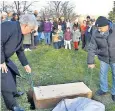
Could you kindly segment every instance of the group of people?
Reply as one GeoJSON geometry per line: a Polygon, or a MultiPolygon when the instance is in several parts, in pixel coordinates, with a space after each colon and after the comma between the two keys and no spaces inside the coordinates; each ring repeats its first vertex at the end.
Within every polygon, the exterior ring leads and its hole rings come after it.
{"type": "MultiPolygon", "coordinates": [[[[7,108],[13,111],[23,111],[25,110],[20,107],[19,107],[16,101],[15,97],[19,97],[23,94],[22,92],[18,92],[16,88],[16,75],[20,75],[18,69],[14,63],[10,60],[10,57],[15,53],[16,53],[21,63],[24,67],[24,68],[27,73],[31,73],[31,69],[27,60],[24,53],[23,45],[24,41],[27,37],[26,36],[31,33],[32,41],[33,46],[35,46],[40,42],[42,38],[42,34],[44,33],[45,39],[45,44],[47,45],[51,45],[51,41],[53,41],[53,47],[57,49],[63,47],[71,49],[71,41],[73,41],[75,51],[79,49],[78,48],[80,37],[82,41],[82,49],[86,48],[88,52],[88,56],[87,63],[89,68],[94,68],[95,66],[94,58],[96,54],[97,55],[100,61],[100,89],[95,93],[100,96],[105,95],[108,91],[108,75],[107,77],[109,67],[110,65],[112,72],[112,91],[111,89],[112,100],[115,101],[115,24],[114,24],[105,17],[101,16],[97,18],[97,19],[94,25],[94,20],[92,20],[89,15],[87,18],[88,19],[83,21],[83,24],[79,24],[78,22],[74,22],[72,26],[71,22],[69,20],[66,22],[63,20],[54,20],[53,22],[48,20],[49,19],[45,19],[45,21],[41,20],[37,20],[36,18],[37,17],[32,14],[24,14],[19,17],[17,14],[13,14],[16,15],[16,16],[9,20],[5,20],[4,17],[2,18],[1,29],[1,62],[0,66],[1,74],[1,90],[3,98],[7,108]]],[[[29,45],[26,42],[25,45],[29,45]]]]}
{"type": "Polygon", "coordinates": [[[76,21],[70,21],[69,19],[65,21],[64,18],[56,18],[48,20],[46,17],[44,21],[43,20],[37,19],[39,25],[38,26],[38,36],[35,37],[36,43],[40,43],[40,42],[44,37],[45,41],[46,46],[47,45],[51,45],[51,41],[52,42],[55,49],[60,49],[61,47],[65,47],[65,49],[72,49],[72,44],[73,42],[74,49],[77,50],[79,49],[79,44],[81,39],[82,41],[82,48],[83,48],[87,47],[91,38],[93,28],[95,20],[90,18],[90,16],[87,16],[87,20],[84,20],[83,23],[79,23],[79,22],[75,20],[76,21]]]}
{"type": "Polygon", "coordinates": [[[89,16],[87,16],[86,20],[83,20],[83,23],[79,23],[77,20],[73,21],[68,20],[70,19],[64,20],[64,18],[59,18],[49,19],[49,21],[46,17],[45,20],[43,20],[37,19],[39,25],[38,26],[38,36],[35,37],[37,42],[35,43],[39,43],[44,37],[45,41],[46,46],[47,45],[51,45],[51,41],[52,42],[55,49],[58,49],[62,47],[65,47],[65,49],[72,49],[72,44],[73,42],[74,49],[77,50],[79,49],[79,44],[81,40],[82,42],[82,48],[86,50],[88,50],[88,46],[91,39],[91,38],[93,31],[95,28],[94,23],[95,25],[95,19],[91,19],[91,17],[89,16]]]}
{"type": "MultiPolygon", "coordinates": [[[[53,43],[54,48],[57,49],[61,49],[59,48],[64,47],[66,49],[72,49],[72,43],[75,50],[78,50],[79,48],[79,44],[81,40],[82,42],[82,48],[86,50],[88,50],[88,46],[91,39],[92,33],[95,27],[94,26],[95,21],[93,18],[92,20],[90,16],[87,16],[86,20],[83,20],[83,23],[79,23],[79,22],[75,20],[76,21],[70,21],[69,19],[65,20],[63,19],[65,18],[57,18],[51,19],[45,18],[44,20],[39,17],[36,13],[33,14],[35,15],[38,25],[38,27],[36,27],[36,30],[26,35],[23,36],[25,36],[24,39],[23,44],[25,51],[31,51],[31,49],[35,49],[38,44],[44,39],[46,45],[51,45],[53,43]]],[[[2,22],[7,21],[19,21],[20,15],[21,14],[14,13],[10,13],[6,14],[5,12],[3,13],[2,14],[2,22]]]]}

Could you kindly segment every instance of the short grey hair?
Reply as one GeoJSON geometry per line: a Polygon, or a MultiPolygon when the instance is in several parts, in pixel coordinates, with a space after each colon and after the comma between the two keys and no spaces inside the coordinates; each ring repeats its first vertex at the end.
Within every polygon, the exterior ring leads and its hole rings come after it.
{"type": "Polygon", "coordinates": [[[22,24],[25,24],[31,26],[29,27],[34,27],[34,28],[38,26],[37,20],[36,19],[34,15],[32,14],[25,14],[21,16],[19,21],[21,25],[22,24]]]}
{"type": "Polygon", "coordinates": [[[6,12],[2,12],[1,15],[3,16],[7,16],[7,13],[6,12]]]}

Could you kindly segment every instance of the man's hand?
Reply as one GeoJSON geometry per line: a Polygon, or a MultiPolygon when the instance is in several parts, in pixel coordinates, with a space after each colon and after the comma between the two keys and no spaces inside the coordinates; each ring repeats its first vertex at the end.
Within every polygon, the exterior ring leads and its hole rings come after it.
{"type": "Polygon", "coordinates": [[[0,64],[0,69],[2,72],[3,73],[7,73],[8,71],[8,69],[5,62],[2,64],[0,64]]]}
{"type": "Polygon", "coordinates": [[[27,66],[24,66],[25,70],[27,73],[31,73],[31,69],[29,65],[25,65],[27,66]]]}
{"type": "Polygon", "coordinates": [[[95,68],[95,64],[90,64],[89,63],[88,68],[92,68],[91,69],[95,68]]]}

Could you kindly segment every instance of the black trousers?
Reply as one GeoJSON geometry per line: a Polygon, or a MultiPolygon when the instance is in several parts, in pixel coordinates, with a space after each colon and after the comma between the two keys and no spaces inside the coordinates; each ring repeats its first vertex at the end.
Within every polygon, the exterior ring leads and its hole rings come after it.
{"type": "MultiPolygon", "coordinates": [[[[13,108],[11,107],[17,106],[18,106],[18,105],[14,96],[14,94],[17,92],[5,91],[1,91],[4,101],[5,105],[6,105],[7,109],[11,110],[13,108]]],[[[12,76],[14,80],[14,81],[16,85],[16,75],[12,74],[12,76]]]]}
{"type": "Polygon", "coordinates": [[[2,95],[4,99],[5,104],[7,108],[7,109],[11,110],[13,108],[11,107],[18,106],[15,98],[14,97],[12,92],[10,92],[2,91],[2,95]]]}
{"type": "Polygon", "coordinates": [[[86,48],[85,47],[86,42],[85,41],[85,35],[82,35],[82,49],[86,48]]]}
{"type": "Polygon", "coordinates": [[[12,74],[13,78],[15,82],[16,85],[16,75],[14,74],[12,74]]]}

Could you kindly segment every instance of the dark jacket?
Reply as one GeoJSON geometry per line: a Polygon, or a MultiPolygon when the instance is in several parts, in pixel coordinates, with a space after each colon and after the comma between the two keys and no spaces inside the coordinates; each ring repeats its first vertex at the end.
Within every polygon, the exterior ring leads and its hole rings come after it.
{"type": "Polygon", "coordinates": [[[43,32],[44,30],[44,22],[43,21],[39,21],[38,30],[38,32],[43,32]]]}
{"type": "Polygon", "coordinates": [[[17,88],[13,87],[15,86],[15,83],[12,81],[14,81],[12,77],[12,75],[17,75],[15,74],[19,75],[18,69],[17,68],[14,63],[10,60],[9,60],[12,55],[16,52],[17,55],[22,65],[24,66],[28,64],[28,62],[25,56],[24,51],[22,45],[23,47],[23,38],[19,22],[14,22],[8,21],[1,24],[1,63],[4,63],[5,62],[7,66],[9,71],[8,72],[7,74],[1,74],[1,89],[4,90],[13,91],[17,88]]]}
{"type": "Polygon", "coordinates": [[[1,63],[4,63],[6,61],[16,52],[17,55],[19,59],[23,66],[27,65],[28,63],[24,53],[23,46],[23,38],[19,22],[12,22],[8,21],[1,24],[1,63]]]}
{"type": "Polygon", "coordinates": [[[63,32],[65,32],[66,28],[66,22],[62,21],[64,22],[61,22],[61,24],[63,32]]]}
{"type": "Polygon", "coordinates": [[[54,21],[53,24],[53,30],[58,29],[58,22],[54,21]]]}
{"type": "Polygon", "coordinates": [[[86,40],[90,41],[92,34],[92,28],[91,26],[91,30],[90,27],[87,27],[86,31],[85,32],[85,41],[88,41],[86,40]],[[90,29],[90,31],[88,30],[90,29]]]}
{"type": "Polygon", "coordinates": [[[95,30],[95,31],[92,36],[91,39],[91,41],[89,45],[88,54],[88,64],[93,64],[94,62],[94,58],[95,54],[98,55],[99,60],[103,61],[109,64],[110,63],[115,63],[115,25],[114,25],[110,28],[109,33],[109,35],[107,36],[99,34],[101,33],[97,31],[99,30],[95,30]]]}
{"type": "Polygon", "coordinates": [[[13,17],[11,20],[12,21],[16,21],[13,17]]]}

